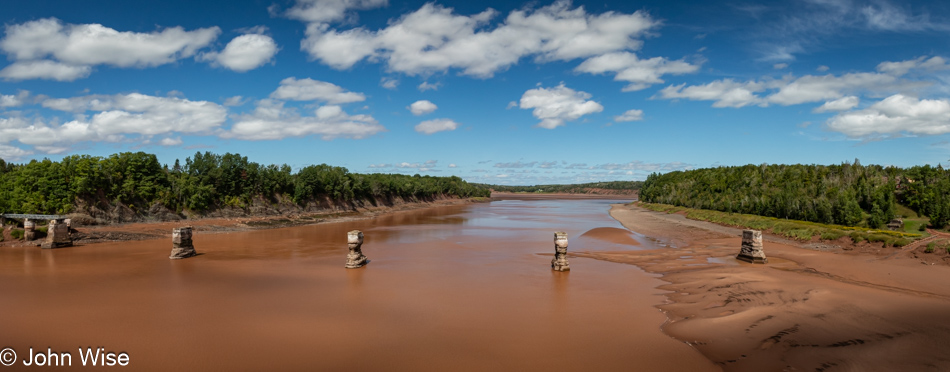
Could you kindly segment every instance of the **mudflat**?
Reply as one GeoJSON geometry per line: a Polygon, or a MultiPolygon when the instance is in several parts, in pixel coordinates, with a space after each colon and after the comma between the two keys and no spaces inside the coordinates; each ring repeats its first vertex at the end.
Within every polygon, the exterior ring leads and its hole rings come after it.
{"type": "Polygon", "coordinates": [[[192,240],[199,256],[170,261],[171,238],[90,244],[52,250],[25,246],[0,248],[0,342],[25,358],[29,349],[72,353],[72,366],[80,365],[78,348],[97,347],[130,355],[129,370],[344,370],[483,371],[488,370],[703,371],[720,369],[694,348],[663,333],[660,327],[668,318],[654,306],[664,301],[663,281],[637,267],[570,255],[570,272],[551,271],[554,230],[569,233],[569,252],[620,252],[654,248],[652,241],[627,230],[606,214],[611,200],[501,200],[492,202],[397,212],[365,219],[274,229],[218,233],[196,230],[192,240]],[[359,229],[366,235],[362,249],[371,262],[360,269],[345,269],[346,232],[359,229]]]}
{"type": "Polygon", "coordinates": [[[786,370],[843,371],[950,370],[950,356],[944,348],[950,341],[950,286],[946,285],[950,267],[930,264],[893,248],[895,254],[850,254],[818,251],[773,237],[764,242],[769,264],[751,264],[735,260],[741,243],[740,230],[697,221],[688,220],[628,205],[615,204],[609,213],[629,229],[654,239],[665,248],[631,251],[603,252],[576,252],[577,256],[633,265],[660,276],[667,284],[659,287],[670,291],[667,303],[659,306],[671,319],[663,328],[668,334],[693,346],[726,371],[761,371],[786,370]]]}

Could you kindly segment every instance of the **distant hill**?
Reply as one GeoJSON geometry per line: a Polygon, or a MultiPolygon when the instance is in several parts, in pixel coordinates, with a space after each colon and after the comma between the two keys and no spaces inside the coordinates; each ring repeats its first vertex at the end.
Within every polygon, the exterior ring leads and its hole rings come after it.
{"type": "Polygon", "coordinates": [[[579,194],[618,195],[636,195],[637,191],[642,187],[643,181],[611,181],[609,182],[602,182],[578,184],[564,184],[521,186],[493,185],[489,184],[469,183],[478,189],[491,190],[498,192],[525,193],[556,193],[579,194]]]}

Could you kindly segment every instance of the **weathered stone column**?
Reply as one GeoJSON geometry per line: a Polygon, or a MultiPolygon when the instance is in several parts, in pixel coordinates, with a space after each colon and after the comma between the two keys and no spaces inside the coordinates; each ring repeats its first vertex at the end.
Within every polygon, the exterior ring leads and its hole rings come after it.
{"type": "Polygon", "coordinates": [[[567,234],[566,232],[555,232],[554,243],[555,241],[555,256],[551,263],[552,269],[556,271],[570,271],[569,263],[566,257],[567,249],[568,245],[567,234]]]}
{"type": "Polygon", "coordinates": [[[24,219],[23,226],[24,224],[24,240],[28,241],[32,241],[36,238],[35,233],[35,223],[28,219],[24,219]]]}
{"type": "Polygon", "coordinates": [[[169,259],[181,259],[191,257],[197,254],[194,248],[192,240],[192,226],[185,226],[187,227],[174,228],[172,234],[173,246],[169,259]]]}
{"type": "Polygon", "coordinates": [[[762,241],[762,235],[761,231],[753,230],[744,230],[743,233],[741,249],[737,259],[752,263],[767,263],[768,261],[764,253],[762,241]]]}
{"type": "Polygon", "coordinates": [[[358,268],[366,265],[369,261],[366,256],[362,254],[361,247],[364,240],[364,236],[362,232],[358,230],[354,230],[347,233],[347,243],[349,251],[345,268],[358,268]]]}
{"type": "Polygon", "coordinates": [[[48,227],[46,241],[40,245],[42,249],[50,249],[62,247],[72,246],[72,241],[69,235],[68,227],[62,219],[50,220],[48,227]]]}

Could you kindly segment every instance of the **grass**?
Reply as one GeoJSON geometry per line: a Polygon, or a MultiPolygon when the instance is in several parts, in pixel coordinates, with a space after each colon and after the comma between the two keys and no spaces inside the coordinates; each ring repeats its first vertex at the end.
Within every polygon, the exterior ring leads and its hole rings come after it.
{"type": "Polygon", "coordinates": [[[730,213],[708,210],[696,209],[660,204],[637,202],[640,207],[660,212],[673,213],[684,212],[687,218],[711,222],[725,225],[764,231],[769,231],[774,234],[801,241],[810,241],[815,235],[821,240],[836,240],[848,235],[854,243],[865,241],[873,243],[881,243],[886,246],[902,247],[923,236],[920,232],[916,232],[881,230],[847,226],[783,219],[746,214],[730,213]]]}
{"type": "Polygon", "coordinates": [[[11,235],[13,238],[18,240],[23,238],[24,234],[24,230],[20,229],[12,229],[11,231],[11,235]]]}
{"type": "Polygon", "coordinates": [[[935,242],[931,242],[929,243],[928,243],[924,251],[926,253],[933,253],[935,249],[936,245],[936,243],[935,242]]]}

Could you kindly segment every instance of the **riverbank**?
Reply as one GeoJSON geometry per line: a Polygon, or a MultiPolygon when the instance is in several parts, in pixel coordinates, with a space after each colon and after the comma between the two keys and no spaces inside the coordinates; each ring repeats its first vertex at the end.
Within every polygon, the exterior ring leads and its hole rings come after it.
{"type": "Polygon", "coordinates": [[[882,370],[948,370],[950,363],[941,346],[950,340],[950,322],[944,318],[950,310],[950,288],[943,284],[950,275],[950,267],[925,263],[912,255],[828,251],[772,236],[766,238],[765,250],[770,262],[764,266],[735,261],[741,241],[740,230],[652,211],[629,205],[612,206],[609,214],[629,229],[652,238],[669,248],[635,251],[609,252],[576,252],[575,256],[635,265],[669,283],[659,288],[671,291],[667,296],[668,302],[659,306],[671,320],[662,328],[670,335],[691,345],[726,371],[797,370],[882,370]]]}
{"type": "MultiPolygon", "coordinates": [[[[443,198],[425,202],[408,202],[349,210],[328,210],[323,212],[276,215],[247,216],[226,218],[222,217],[197,218],[188,220],[143,222],[81,226],[75,226],[72,236],[75,245],[79,245],[99,243],[143,240],[170,237],[173,228],[183,226],[192,226],[197,233],[217,233],[246,231],[301,226],[321,223],[354,221],[368,219],[395,212],[415,210],[439,206],[460,205],[488,201],[488,198],[443,198]]],[[[12,239],[9,226],[3,229],[4,238],[0,247],[11,247],[39,245],[42,240],[27,241],[12,239]]]]}

